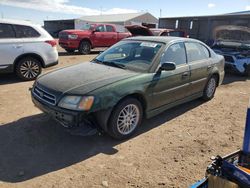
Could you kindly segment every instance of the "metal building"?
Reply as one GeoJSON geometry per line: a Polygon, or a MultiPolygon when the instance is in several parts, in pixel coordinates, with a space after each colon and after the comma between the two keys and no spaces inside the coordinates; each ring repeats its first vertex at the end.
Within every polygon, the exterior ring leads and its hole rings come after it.
{"type": "Polygon", "coordinates": [[[44,21],[44,27],[49,33],[53,35],[59,31],[67,29],[81,29],[83,24],[86,23],[109,23],[117,25],[118,31],[124,31],[124,25],[129,25],[134,24],[146,26],[153,28],[158,27],[158,19],[149,13],[145,12],[141,12],[139,13],[115,14],[107,15],[84,16],[76,19],[64,20],[48,20],[44,21]]]}
{"type": "Polygon", "coordinates": [[[195,38],[205,42],[209,43],[210,40],[213,40],[213,32],[216,27],[220,26],[231,25],[249,27],[250,29],[250,11],[243,11],[245,12],[240,12],[221,15],[204,16],[184,17],[177,17],[159,18],[159,27],[162,28],[177,29],[184,30],[191,38],[195,38]]]}

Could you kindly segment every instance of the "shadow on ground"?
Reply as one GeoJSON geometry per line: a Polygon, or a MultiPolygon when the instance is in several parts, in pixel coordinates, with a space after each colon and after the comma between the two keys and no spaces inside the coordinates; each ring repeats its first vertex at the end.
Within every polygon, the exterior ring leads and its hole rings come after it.
{"type": "Polygon", "coordinates": [[[14,73],[10,73],[6,74],[0,74],[0,85],[8,84],[12,84],[15,83],[22,82],[14,73]]]}
{"type": "MultiPolygon", "coordinates": [[[[20,182],[58,170],[90,158],[100,153],[112,155],[119,151],[113,147],[125,141],[116,141],[105,135],[98,135],[87,137],[72,136],[67,132],[58,124],[54,121],[50,119],[44,114],[41,114],[23,118],[17,121],[0,126],[0,181],[16,183],[16,182],[20,182]]],[[[153,118],[144,121],[134,138],[161,125],[202,104],[202,100],[197,100],[184,104],[167,111],[153,118]]]]}
{"type": "Polygon", "coordinates": [[[250,77],[240,75],[231,73],[227,73],[227,75],[226,73],[222,84],[224,85],[229,84],[234,82],[245,81],[250,80],[250,77]]]}

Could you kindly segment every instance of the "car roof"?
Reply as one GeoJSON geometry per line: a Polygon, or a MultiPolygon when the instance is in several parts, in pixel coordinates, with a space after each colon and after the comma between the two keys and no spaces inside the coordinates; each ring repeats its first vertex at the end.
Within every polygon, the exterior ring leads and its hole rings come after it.
{"type": "Polygon", "coordinates": [[[39,24],[34,24],[29,21],[22,20],[8,19],[0,19],[0,23],[12,24],[19,25],[34,26],[38,25],[39,24]]]}
{"type": "Polygon", "coordinates": [[[137,36],[139,37],[134,37],[126,38],[126,40],[136,40],[143,41],[158,42],[167,44],[171,42],[186,42],[184,41],[188,42],[188,41],[192,42],[196,42],[203,43],[200,41],[195,39],[180,37],[164,36],[137,36]]]}

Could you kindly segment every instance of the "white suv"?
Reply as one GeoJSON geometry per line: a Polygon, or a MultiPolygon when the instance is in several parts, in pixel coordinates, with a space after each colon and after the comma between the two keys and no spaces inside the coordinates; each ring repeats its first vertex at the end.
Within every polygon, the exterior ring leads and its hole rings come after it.
{"type": "Polygon", "coordinates": [[[23,80],[33,80],[41,73],[41,69],[50,66],[54,65],[58,63],[58,53],[56,47],[56,42],[41,26],[32,24],[28,22],[23,21],[19,21],[9,20],[0,19],[0,73],[15,72],[17,76],[23,80]]]}

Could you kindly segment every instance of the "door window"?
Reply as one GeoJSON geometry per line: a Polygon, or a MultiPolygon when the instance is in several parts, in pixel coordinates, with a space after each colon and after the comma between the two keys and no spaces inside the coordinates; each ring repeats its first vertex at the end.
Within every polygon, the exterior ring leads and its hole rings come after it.
{"type": "Polygon", "coordinates": [[[0,38],[15,38],[15,33],[12,26],[9,24],[0,24],[0,38]]]}
{"type": "Polygon", "coordinates": [[[112,26],[108,25],[106,25],[106,28],[107,32],[114,32],[114,28],[112,26]]]}
{"type": "Polygon", "coordinates": [[[208,59],[210,56],[210,54],[207,48],[199,43],[192,42],[189,42],[185,43],[187,54],[188,62],[199,61],[199,60],[208,59]]]}
{"type": "Polygon", "coordinates": [[[40,35],[36,30],[31,27],[27,26],[19,25],[13,25],[16,32],[17,39],[18,38],[30,38],[39,37],[40,35]]]}
{"type": "Polygon", "coordinates": [[[105,28],[104,25],[100,25],[96,27],[96,32],[105,32],[105,28]]]}
{"type": "Polygon", "coordinates": [[[161,59],[161,63],[168,62],[172,62],[176,64],[176,66],[186,64],[186,57],[185,48],[183,43],[177,43],[175,44],[174,44],[167,48],[167,49],[164,53],[161,59]]]}

